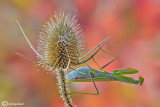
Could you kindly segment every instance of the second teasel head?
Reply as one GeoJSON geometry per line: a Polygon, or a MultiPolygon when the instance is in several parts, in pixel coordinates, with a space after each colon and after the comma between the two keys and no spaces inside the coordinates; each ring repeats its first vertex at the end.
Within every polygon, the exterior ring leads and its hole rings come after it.
{"type": "Polygon", "coordinates": [[[55,13],[54,15],[50,17],[48,21],[46,21],[45,26],[44,24],[40,33],[38,44],[38,51],[42,56],[45,59],[43,60],[45,61],[41,62],[50,67],[59,68],[65,68],[69,66],[75,66],[79,60],[80,57],[83,49],[82,40],[82,30],[76,20],[74,15],[74,18],[69,12],[66,16],[63,12],[58,13],[60,14],[55,13]]]}

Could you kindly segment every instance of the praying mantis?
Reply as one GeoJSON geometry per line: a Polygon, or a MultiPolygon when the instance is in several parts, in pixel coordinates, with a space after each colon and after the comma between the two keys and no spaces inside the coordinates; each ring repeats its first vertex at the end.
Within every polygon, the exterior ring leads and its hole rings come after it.
{"type": "Polygon", "coordinates": [[[79,93],[77,94],[84,94],[97,95],[99,94],[98,87],[97,89],[95,82],[93,81],[98,81],[96,82],[103,81],[119,81],[132,84],[137,84],[142,85],[144,81],[144,78],[143,77],[139,77],[139,80],[136,80],[131,77],[124,76],[124,74],[133,74],[138,73],[138,70],[131,68],[123,68],[116,70],[115,70],[111,73],[104,71],[103,68],[110,64],[118,58],[112,54],[101,49],[101,46],[100,49],[104,52],[109,54],[115,57],[113,60],[101,67],[98,64],[94,59],[92,56],[92,58],[95,63],[100,67],[100,70],[95,70],[97,69],[91,68],[87,63],[85,64],[89,67],[81,67],[74,70],[66,75],[66,77],[69,83],[70,82],[93,82],[95,88],[97,92],[96,94],[92,93],[86,93],[74,92],[69,94],[79,93]]]}
{"type": "Polygon", "coordinates": [[[66,75],[66,77],[69,83],[70,82],[93,82],[95,88],[97,92],[96,94],[92,93],[86,93],[74,92],[69,94],[79,93],[77,94],[83,94],[98,95],[99,93],[98,88],[97,88],[95,83],[94,81],[98,82],[103,81],[103,82],[106,81],[119,81],[128,83],[133,84],[137,84],[142,85],[144,81],[144,78],[143,77],[139,77],[139,80],[135,80],[131,77],[124,76],[123,74],[133,74],[138,73],[138,70],[131,68],[124,68],[116,70],[115,70],[111,73],[107,72],[103,70],[98,70],[88,67],[82,67],[78,68],[71,72],[66,75]]]}
{"type": "Polygon", "coordinates": [[[139,80],[135,80],[130,77],[127,77],[122,74],[133,74],[138,73],[138,70],[131,68],[124,68],[116,70],[115,70],[111,73],[101,70],[97,70],[92,68],[86,67],[82,67],[78,68],[71,72],[66,75],[67,80],[70,82],[90,82],[92,81],[89,75],[93,75],[91,76],[94,81],[120,81],[133,84],[138,84],[142,85],[143,84],[143,80],[145,80],[141,77],[139,77],[139,80]]]}

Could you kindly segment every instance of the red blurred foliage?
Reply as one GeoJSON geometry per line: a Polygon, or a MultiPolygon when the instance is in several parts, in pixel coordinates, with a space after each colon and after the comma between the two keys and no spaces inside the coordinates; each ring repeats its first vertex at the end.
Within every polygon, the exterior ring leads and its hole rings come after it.
{"type": "Polygon", "coordinates": [[[79,11],[80,16],[83,17],[87,18],[88,17],[93,13],[96,8],[98,0],[76,0],[75,3],[76,1],[76,6],[78,11],[79,11]]]}

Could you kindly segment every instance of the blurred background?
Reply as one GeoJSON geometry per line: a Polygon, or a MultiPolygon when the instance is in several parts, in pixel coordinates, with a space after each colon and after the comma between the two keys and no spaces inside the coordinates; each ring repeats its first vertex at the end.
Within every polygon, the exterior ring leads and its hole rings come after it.
{"type": "MultiPolygon", "coordinates": [[[[139,75],[145,78],[144,84],[142,86],[129,84],[120,82],[96,82],[100,95],[95,96],[91,95],[77,95],[79,94],[72,95],[73,103],[79,107],[160,107],[160,33],[160,0],[0,0],[0,74],[0,101],[17,102],[23,102],[25,107],[64,107],[64,102],[59,98],[60,94],[58,93],[57,84],[55,73],[47,73],[40,71],[40,67],[27,60],[22,57],[14,53],[18,52],[32,59],[36,59],[36,56],[27,43],[16,23],[17,19],[22,26],[32,44],[36,47],[39,33],[41,27],[51,14],[52,16],[55,11],[63,10],[67,13],[70,11],[77,16],[78,21],[83,29],[84,35],[84,44],[87,52],[88,52],[99,43],[108,36],[110,36],[110,38],[105,45],[103,49],[117,56],[119,60],[117,60],[105,68],[106,71],[111,72],[115,69],[131,67],[139,70],[139,73],[131,76],[137,80],[139,75]]],[[[92,83],[71,83],[70,87],[71,91],[90,92],[94,93],[95,91],[92,83]]],[[[113,57],[102,52],[99,52],[95,57],[97,64],[98,62],[101,66],[113,59],[113,57]]],[[[94,68],[99,69],[92,60],[88,64],[94,68]]]]}

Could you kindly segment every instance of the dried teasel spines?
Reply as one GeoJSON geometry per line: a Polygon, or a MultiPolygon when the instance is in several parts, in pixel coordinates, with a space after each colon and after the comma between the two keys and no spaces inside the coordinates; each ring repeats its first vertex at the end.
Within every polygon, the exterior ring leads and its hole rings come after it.
{"type": "Polygon", "coordinates": [[[62,12],[58,14],[56,13],[52,16],[49,19],[42,28],[42,31],[40,32],[40,36],[38,44],[38,51],[44,58],[44,63],[50,66],[57,68],[66,68],[68,65],[69,62],[69,66],[75,66],[78,61],[79,57],[81,57],[81,53],[83,48],[81,39],[82,35],[81,29],[77,23],[77,19],[76,21],[75,16],[73,18],[69,12],[66,16],[63,12],[62,12]]]}

